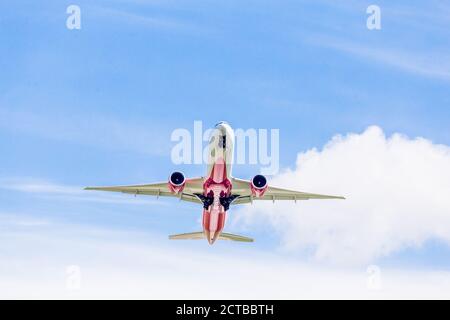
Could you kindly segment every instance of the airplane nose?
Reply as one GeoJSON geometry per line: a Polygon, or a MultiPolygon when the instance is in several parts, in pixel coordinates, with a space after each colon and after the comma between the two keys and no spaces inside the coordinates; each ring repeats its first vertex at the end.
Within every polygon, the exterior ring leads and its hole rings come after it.
{"type": "Polygon", "coordinates": [[[227,125],[229,124],[225,121],[222,121],[218,122],[215,126],[215,127],[224,126],[222,125],[227,125]]]}
{"type": "Polygon", "coordinates": [[[228,123],[224,121],[221,121],[215,125],[215,129],[219,131],[222,135],[227,135],[229,129],[228,128],[230,127],[228,123]]]}

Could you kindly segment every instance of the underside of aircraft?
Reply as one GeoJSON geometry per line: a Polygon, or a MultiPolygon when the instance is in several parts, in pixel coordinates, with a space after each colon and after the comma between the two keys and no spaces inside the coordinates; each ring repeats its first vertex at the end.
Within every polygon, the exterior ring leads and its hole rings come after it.
{"type": "Polygon", "coordinates": [[[181,200],[200,204],[203,208],[202,231],[198,232],[186,233],[169,236],[169,239],[177,240],[192,239],[206,239],[211,245],[217,240],[228,240],[244,242],[253,242],[253,239],[246,237],[223,232],[227,212],[232,205],[252,203],[254,201],[267,200],[271,201],[286,200],[296,201],[314,199],[346,199],[343,197],[317,194],[291,190],[268,185],[267,178],[261,174],[256,175],[250,180],[237,179],[231,176],[232,163],[234,147],[234,132],[227,122],[220,122],[216,125],[209,144],[210,149],[207,174],[203,177],[187,178],[180,172],[173,172],[167,181],[157,183],[122,186],[98,187],[88,187],[84,190],[112,191],[138,195],[146,195],[160,197],[175,197],[181,200]]]}

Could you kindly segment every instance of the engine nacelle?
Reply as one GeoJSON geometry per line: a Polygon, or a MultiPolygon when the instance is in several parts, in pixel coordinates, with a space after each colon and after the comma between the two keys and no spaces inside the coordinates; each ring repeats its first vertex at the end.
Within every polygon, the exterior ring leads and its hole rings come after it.
{"type": "Polygon", "coordinates": [[[172,193],[177,194],[183,191],[186,181],[184,174],[180,172],[174,172],[170,175],[169,180],[169,184],[168,182],[169,189],[172,193]]]}
{"type": "Polygon", "coordinates": [[[266,191],[268,187],[267,180],[263,175],[256,175],[251,181],[251,185],[250,185],[252,193],[252,195],[256,197],[260,197],[263,196],[266,191]]]}

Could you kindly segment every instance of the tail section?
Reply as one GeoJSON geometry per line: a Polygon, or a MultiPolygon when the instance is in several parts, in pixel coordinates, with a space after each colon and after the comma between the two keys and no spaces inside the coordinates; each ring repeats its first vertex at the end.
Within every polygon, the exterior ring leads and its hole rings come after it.
{"type": "MultiPolygon", "coordinates": [[[[205,232],[193,232],[191,233],[186,233],[174,235],[170,235],[168,239],[175,240],[192,240],[205,239],[206,237],[204,233],[205,232]]],[[[252,242],[255,241],[251,238],[250,238],[243,236],[227,233],[221,233],[218,238],[218,240],[228,240],[242,242],[252,242]]]]}
{"type": "Polygon", "coordinates": [[[170,240],[193,240],[204,239],[205,237],[204,233],[202,232],[193,232],[191,233],[185,233],[181,234],[171,235],[169,237],[170,240]]]}
{"type": "Polygon", "coordinates": [[[243,242],[253,242],[255,241],[251,238],[239,235],[237,235],[229,233],[221,233],[221,234],[219,237],[220,240],[229,240],[243,242]]]}

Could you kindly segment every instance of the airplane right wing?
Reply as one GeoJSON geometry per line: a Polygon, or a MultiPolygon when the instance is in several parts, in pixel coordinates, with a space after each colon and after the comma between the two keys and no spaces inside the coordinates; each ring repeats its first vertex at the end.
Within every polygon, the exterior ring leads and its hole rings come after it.
{"type": "Polygon", "coordinates": [[[315,199],[345,199],[344,197],[340,196],[325,195],[298,191],[281,188],[276,187],[268,186],[266,191],[262,197],[254,197],[250,188],[251,182],[247,180],[232,178],[233,192],[239,195],[231,204],[241,204],[250,203],[255,200],[291,200],[291,201],[315,199]]]}

